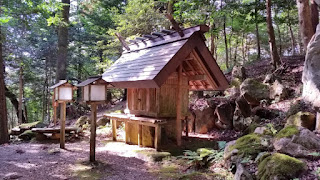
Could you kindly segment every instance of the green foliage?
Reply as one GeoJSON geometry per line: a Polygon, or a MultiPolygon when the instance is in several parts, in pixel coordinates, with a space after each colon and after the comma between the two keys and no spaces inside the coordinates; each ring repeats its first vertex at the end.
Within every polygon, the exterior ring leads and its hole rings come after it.
{"type": "Polygon", "coordinates": [[[266,157],[259,163],[258,168],[258,178],[262,180],[277,179],[286,179],[295,177],[306,168],[306,166],[304,162],[295,158],[291,157],[287,155],[278,153],[273,154],[266,157]]]}
{"type": "Polygon", "coordinates": [[[293,125],[288,125],[290,126],[287,126],[278,132],[275,137],[278,139],[285,138],[289,138],[293,136],[294,135],[300,134],[299,133],[299,131],[297,126],[293,125]]]}
{"type": "Polygon", "coordinates": [[[223,151],[219,151],[211,149],[203,148],[201,148],[196,151],[186,150],[184,152],[184,156],[179,156],[180,158],[187,159],[189,164],[191,164],[193,168],[199,169],[208,168],[211,162],[216,161],[214,162],[219,161],[223,159],[223,151]]]}

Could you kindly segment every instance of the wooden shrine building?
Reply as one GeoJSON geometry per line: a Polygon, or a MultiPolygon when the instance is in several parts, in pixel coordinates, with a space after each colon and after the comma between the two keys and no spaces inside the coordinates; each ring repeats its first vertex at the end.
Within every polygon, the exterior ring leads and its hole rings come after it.
{"type": "MultiPolygon", "coordinates": [[[[167,136],[174,135],[179,146],[181,144],[182,126],[182,120],[187,113],[189,100],[189,91],[208,90],[223,90],[228,87],[228,82],[206,46],[204,34],[210,29],[204,25],[194,27],[178,30],[180,31],[164,30],[160,33],[154,33],[137,38],[131,42],[131,44],[125,46],[126,49],[118,60],[103,74],[102,78],[111,85],[116,88],[127,88],[127,114],[110,114],[106,115],[114,122],[118,120],[126,122],[126,142],[132,144],[137,144],[145,146],[152,146],[152,141],[157,149],[161,141],[161,132],[165,132],[167,136]],[[146,142],[144,139],[154,140],[146,142]],[[154,127],[156,130],[149,129],[154,127]]],[[[115,126],[113,126],[113,133],[115,134],[115,126]]],[[[113,139],[116,140],[116,135],[113,139]]]]}

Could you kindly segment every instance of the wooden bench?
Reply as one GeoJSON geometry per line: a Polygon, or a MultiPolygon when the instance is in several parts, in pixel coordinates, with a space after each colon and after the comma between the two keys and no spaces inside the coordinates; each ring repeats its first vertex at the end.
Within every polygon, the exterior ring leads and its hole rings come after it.
{"type": "MultiPolygon", "coordinates": [[[[53,138],[57,138],[57,135],[60,134],[60,128],[58,127],[54,128],[32,128],[31,131],[42,135],[47,134],[52,134],[52,136],[53,138]]],[[[65,133],[71,134],[69,133],[73,132],[76,133],[78,129],[79,128],[73,127],[66,127],[65,129],[65,133]]]]}
{"type": "Polygon", "coordinates": [[[159,119],[148,117],[137,117],[130,115],[115,113],[112,114],[106,114],[105,117],[109,117],[112,122],[112,127],[113,141],[117,141],[117,132],[116,121],[126,122],[125,123],[125,134],[126,138],[125,139],[126,143],[128,143],[127,138],[128,140],[127,136],[128,128],[127,130],[128,125],[126,124],[131,123],[137,124],[139,125],[138,136],[138,145],[142,147],[142,125],[147,126],[154,127],[155,129],[154,147],[158,150],[160,146],[161,142],[161,126],[166,123],[166,119],[159,119]]]}

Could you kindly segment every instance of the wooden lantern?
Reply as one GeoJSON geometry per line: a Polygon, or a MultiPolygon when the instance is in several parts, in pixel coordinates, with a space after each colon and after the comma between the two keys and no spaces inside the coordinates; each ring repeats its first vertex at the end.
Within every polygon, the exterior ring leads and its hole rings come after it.
{"type": "Polygon", "coordinates": [[[59,103],[61,104],[60,117],[60,148],[65,148],[65,131],[66,111],[66,104],[67,102],[71,102],[73,99],[73,94],[75,87],[71,84],[66,81],[68,80],[60,80],[59,83],[55,84],[49,88],[54,90],[53,98],[53,102],[52,102],[54,110],[54,125],[56,125],[56,120],[57,120],[56,116],[57,108],[59,103]]]}
{"type": "Polygon", "coordinates": [[[81,87],[82,91],[82,101],[91,105],[91,121],[90,148],[90,160],[91,162],[95,161],[95,157],[96,129],[97,109],[96,107],[98,103],[99,104],[105,103],[107,100],[107,82],[103,80],[101,76],[93,76],[77,85],[77,87],[81,87]]]}

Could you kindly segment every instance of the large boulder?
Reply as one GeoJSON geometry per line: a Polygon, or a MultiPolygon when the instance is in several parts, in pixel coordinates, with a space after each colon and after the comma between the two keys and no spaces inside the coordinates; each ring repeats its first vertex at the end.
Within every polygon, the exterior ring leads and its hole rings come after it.
{"type": "Polygon", "coordinates": [[[293,156],[294,157],[308,157],[312,156],[313,152],[317,151],[320,147],[320,138],[315,135],[314,133],[309,130],[305,128],[299,127],[292,125],[286,127],[280,131],[278,133],[275,137],[275,139],[273,144],[276,151],[293,156]]]}
{"type": "Polygon", "coordinates": [[[25,141],[28,141],[35,137],[36,137],[36,133],[35,133],[30,130],[27,130],[25,131],[17,137],[20,137],[18,138],[23,140],[25,141]]]}
{"type": "Polygon", "coordinates": [[[237,78],[241,80],[242,81],[246,79],[247,77],[245,69],[243,66],[241,66],[237,65],[233,67],[232,72],[232,79],[236,79],[237,78]]]}
{"type": "Polygon", "coordinates": [[[87,123],[91,122],[90,121],[90,119],[86,116],[82,116],[79,118],[78,119],[75,124],[77,127],[81,127],[87,123]]]}
{"type": "Polygon", "coordinates": [[[235,109],[235,104],[231,101],[227,102],[225,102],[217,106],[214,112],[215,116],[217,117],[217,121],[215,123],[216,126],[221,129],[232,129],[233,127],[233,117],[235,109]]]}
{"type": "Polygon", "coordinates": [[[202,134],[204,134],[212,130],[215,126],[214,121],[215,123],[214,110],[212,107],[209,107],[202,110],[196,110],[193,112],[195,116],[195,132],[202,134]]]}
{"type": "Polygon", "coordinates": [[[39,121],[35,121],[35,122],[28,123],[24,123],[18,126],[18,128],[22,131],[29,130],[33,128],[43,128],[47,126],[43,123],[39,121]]]}
{"type": "Polygon", "coordinates": [[[320,27],[318,24],[317,29],[317,30],[314,36],[310,41],[308,45],[306,55],[303,72],[302,77],[303,87],[303,91],[302,96],[305,100],[310,102],[316,107],[320,107],[320,73],[319,68],[320,70],[320,60],[319,62],[320,54],[320,27]]]}
{"type": "Polygon", "coordinates": [[[310,130],[314,130],[315,129],[316,121],[316,116],[313,114],[309,112],[299,112],[294,115],[291,115],[287,120],[286,126],[291,125],[299,126],[304,127],[310,130]]]}
{"type": "Polygon", "coordinates": [[[297,177],[300,173],[306,170],[306,164],[302,161],[284,154],[276,153],[273,154],[268,156],[268,155],[261,158],[260,162],[258,165],[258,179],[263,180],[272,180],[289,179],[297,177]]]}
{"type": "Polygon", "coordinates": [[[288,94],[288,89],[282,84],[281,84],[279,80],[275,80],[271,86],[270,87],[270,99],[275,99],[273,100],[279,101],[284,99],[287,98],[289,93],[288,94]]]}
{"type": "Polygon", "coordinates": [[[248,78],[250,79],[247,79],[241,84],[240,89],[241,94],[246,100],[250,105],[259,105],[261,100],[269,99],[270,91],[269,86],[258,81],[254,79],[248,78]]]}
{"type": "Polygon", "coordinates": [[[96,126],[104,126],[111,121],[110,120],[110,119],[106,117],[102,117],[98,119],[96,124],[98,125],[96,126]]]}

